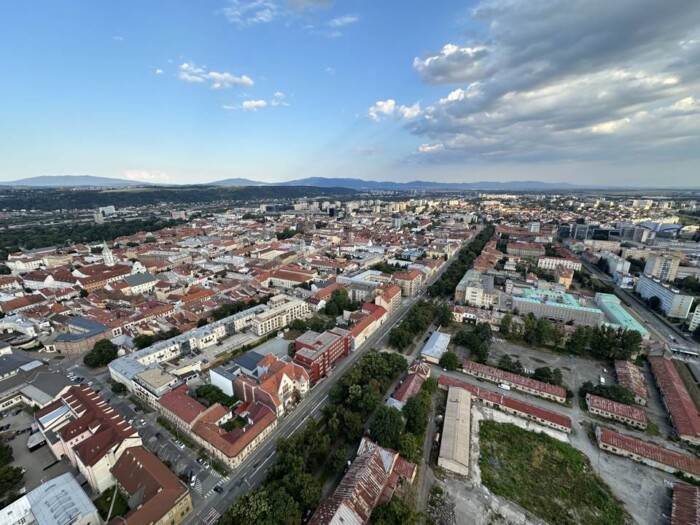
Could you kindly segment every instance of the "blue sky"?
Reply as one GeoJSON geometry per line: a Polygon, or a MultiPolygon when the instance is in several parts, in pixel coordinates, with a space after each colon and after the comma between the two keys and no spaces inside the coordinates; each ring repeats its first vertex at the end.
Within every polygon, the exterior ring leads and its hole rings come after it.
{"type": "Polygon", "coordinates": [[[352,177],[380,180],[506,180],[529,179],[653,184],[662,172],[677,184],[698,184],[700,67],[700,3],[657,4],[656,0],[514,2],[510,0],[461,1],[265,0],[55,1],[9,0],[0,3],[0,54],[4,71],[0,79],[0,180],[50,174],[87,174],[161,182],[206,182],[235,176],[273,182],[309,176],[352,177]]]}

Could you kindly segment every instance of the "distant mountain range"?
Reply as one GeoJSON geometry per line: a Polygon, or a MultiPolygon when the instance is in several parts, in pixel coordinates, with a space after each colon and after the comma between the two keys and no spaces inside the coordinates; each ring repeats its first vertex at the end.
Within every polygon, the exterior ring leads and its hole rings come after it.
{"type": "Polygon", "coordinates": [[[338,187],[343,187],[358,190],[389,190],[398,191],[421,190],[443,190],[447,191],[474,190],[539,190],[572,189],[581,188],[577,185],[566,183],[552,183],[533,181],[491,182],[487,181],[459,183],[447,183],[424,181],[413,181],[404,183],[388,181],[371,181],[353,178],[340,178],[311,177],[276,183],[263,183],[241,178],[220,180],[209,184],[221,186],[260,186],[264,185],[291,186],[338,187]]]}
{"type": "MultiPolygon", "coordinates": [[[[375,181],[352,178],[310,177],[275,183],[260,182],[244,178],[232,178],[199,185],[204,186],[243,187],[299,186],[307,186],[319,188],[344,188],[360,191],[376,190],[399,191],[422,190],[447,191],[540,191],[594,189],[625,189],[625,186],[597,185],[580,185],[562,182],[522,181],[499,182],[495,181],[464,182],[462,183],[422,181],[418,180],[409,182],[375,181]]],[[[59,188],[82,187],[103,187],[118,188],[142,186],[180,187],[185,185],[163,184],[87,175],[57,175],[53,176],[41,176],[0,183],[0,187],[34,187],[59,188]]]]}
{"type": "Polygon", "coordinates": [[[86,187],[129,187],[151,185],[149,183],[124,179],[102,177],[87,175],[57,175],[55,176],[41,176],[33,177],[7,182],[0,182],[0,186],[25,187],[51,187],[55,188],[88,186],[86,187]]]}

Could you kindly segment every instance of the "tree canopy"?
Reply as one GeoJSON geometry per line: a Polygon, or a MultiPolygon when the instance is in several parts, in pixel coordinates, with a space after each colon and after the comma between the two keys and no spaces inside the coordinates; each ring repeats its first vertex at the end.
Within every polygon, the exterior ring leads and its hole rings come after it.
{"type": "Polygon", "coordinates": [[[93,349],[84,356],[83,361],[85,365],[91,368],[95,368],[108,365],[112,361],[118,357],[118,348],[109,339],[103,339],[98,341],[94,344],[93,349]]]}

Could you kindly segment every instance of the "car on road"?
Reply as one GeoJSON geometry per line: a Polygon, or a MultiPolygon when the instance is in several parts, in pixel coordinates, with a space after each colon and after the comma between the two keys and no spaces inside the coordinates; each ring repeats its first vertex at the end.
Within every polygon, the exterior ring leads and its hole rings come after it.
{"type": "Polygon", "coordinates": [[[196,462],[200,465],[203,465],[204,461],[204,459],[200,457],[201,458],[197,458],[196,462]]]}
{"type": "Polygon", "coordinates": [[[141,408],[135,405],[133,408],[134,412],[138,413],[141,412],[141,408]]]}
{"type": "Polygon", "coordinates": [[[157,431],[155,434],[156,439],[160,440],[162,437],[162,436],[161,432],[157,431]]]}
{"type": "Polygon", "coordinates": [[[193,487],[195,486],[197,479],[197,478],[196,474],[192,476],[190,480],[190,486],[193,487]]]}
{"type": "Polygon", "coordinates": [[[224,492],[223,488],[218,485],[213,488],[213,489],[216,493],[220,494],[224,492]]]}
{"type": "Polygon", "coordinates": [[[142,425],[146,425],[146,423],[145,419],[141,418],[140,420],[139,418],[139,424],[142,425]]]}
{"type": "Polygon", "coordinates": [[[178,440],[174,442],[178,448],[183,449],[185,448],[185,444],[178,440]]]}

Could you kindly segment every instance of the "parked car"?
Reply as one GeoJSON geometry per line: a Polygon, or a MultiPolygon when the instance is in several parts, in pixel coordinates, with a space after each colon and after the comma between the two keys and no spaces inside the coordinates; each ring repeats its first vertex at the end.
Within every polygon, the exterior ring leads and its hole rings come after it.
{"type": "Polygon", "coordinates": [[[162,437],[162,436],[161,432],[157,431],[155,434],[156,439],[160,440],[162,437]]]}
{"type": "Polygon", "coordinates": [[[139,418],[139,424],[141,425],[145,425],[146,423],[145,419],[141,418],[140,420],[139,418]]]}
{"type": "Polygon", "coordinates": [[[192,476],[190,482],[190,486],[193,487],[195,486],[197,479],[197,478],[196,474],[192,476]]]}
{"type": "Polygon", "coordinates": [[[220,494],[223,493],[223,488],[217,485],[213,489],[216,493],[220,494]]]}

